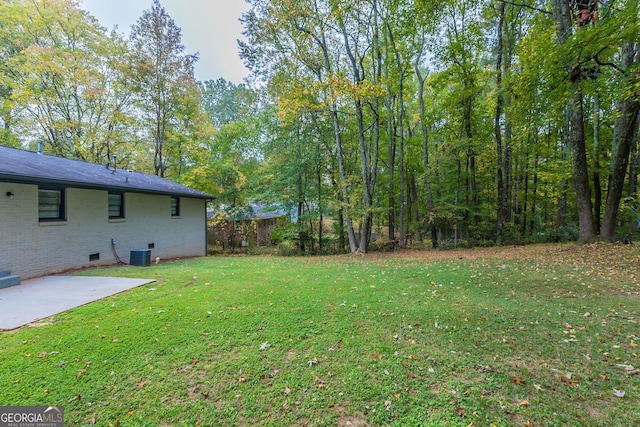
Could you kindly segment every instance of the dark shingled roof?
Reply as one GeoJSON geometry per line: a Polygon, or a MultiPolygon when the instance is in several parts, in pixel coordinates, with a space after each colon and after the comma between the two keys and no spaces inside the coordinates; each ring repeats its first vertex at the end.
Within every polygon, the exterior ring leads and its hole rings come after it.
{"type": "Polygon", "coordinates": [[[24,150],[0,146],[0,181],[6,182],[59,185],[82,188],[158,194],[206,199],[212,199],[212,196],[166,179],[153,175],[118,169],[113,174],[113,167],[57,157],[24,150]]]}

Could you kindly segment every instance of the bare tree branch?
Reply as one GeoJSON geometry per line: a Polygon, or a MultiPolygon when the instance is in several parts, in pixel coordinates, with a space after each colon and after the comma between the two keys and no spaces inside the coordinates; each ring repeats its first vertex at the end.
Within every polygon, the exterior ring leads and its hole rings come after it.
{"type": "Polygon", "coordinates": [[[498,0],[506,4],[510,4],[510,5],[522,7],[534,10],[545,14],[552,15],[552,12],[538,8],[537,7],[521,3],[518,3],[506,0],[498,0]]]}

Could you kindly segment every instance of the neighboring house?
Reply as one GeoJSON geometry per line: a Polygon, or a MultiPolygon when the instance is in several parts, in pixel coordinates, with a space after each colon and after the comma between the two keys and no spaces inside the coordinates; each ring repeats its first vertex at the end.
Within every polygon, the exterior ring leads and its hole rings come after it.
{"type": "Polygon", "coordinates": [[[236,248],[243,246],[255,245],[260,247],[269,245],[271,242],[271,234],[275,228],[283,224],[288,214],[284,210],[257,204],[244,207],[234,207],[223,211],[213,212],[208,212],[208,217],[212,218],[214,231],[216,239],[222,244],[223,249],[236,248]]]}
{"type": "Polygon", "coordinates": [[[87,266],[116,263],[120,259],[128,263],[131,250],[144,249],[141,253],[147,255],[150,248],[151,259],[198,256],[206,256],[206,203],[212,196],[157,176],[118,169],[113,165],[99,165],[0,146],[0,270],[6,269],[25,278],[34,277],[87,266]]]}

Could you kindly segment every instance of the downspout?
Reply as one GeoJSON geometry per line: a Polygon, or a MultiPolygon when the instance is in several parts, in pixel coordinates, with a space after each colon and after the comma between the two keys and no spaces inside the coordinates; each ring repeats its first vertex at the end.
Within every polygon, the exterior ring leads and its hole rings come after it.
{"type": "Polygon", "coordinates": [[[213,201],[213,199],[206,199],[204,200],[204,204],[205,232],[205,257],[208,257],[208,227],[207,208],[207,204],[209,201],[213,201]]]}

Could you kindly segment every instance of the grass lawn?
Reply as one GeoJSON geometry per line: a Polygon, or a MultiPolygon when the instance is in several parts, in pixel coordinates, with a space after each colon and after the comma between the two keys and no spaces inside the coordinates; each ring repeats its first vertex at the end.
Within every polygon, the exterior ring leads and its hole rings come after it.
{"type": "Polygon", "coordinates": [[[455,251],[435,251],[310,258],[246,257],[208,257],[143,268],[130,267],[83,271],[79,274],[156,278],[157,282],[54,316],[39,324],[0,334],[0,405],[64,405],[66,426],[136,426],[287,425],[330,426],[628,426],[640,424],[640,250],[634,246],[588,245],[561,245],[455,251]]]}

